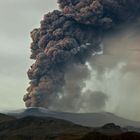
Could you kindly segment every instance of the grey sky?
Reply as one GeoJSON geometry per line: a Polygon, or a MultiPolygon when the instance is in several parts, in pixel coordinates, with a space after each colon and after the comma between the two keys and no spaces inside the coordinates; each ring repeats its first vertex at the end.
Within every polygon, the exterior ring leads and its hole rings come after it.
{"type": "Polygon", "coordinates": [[[47,0],[49,1],[43,0],[40,1],[36,0],[0,0],[0,19],[1,17],[0,24],[0,110],[7,109],[11,109],[22,108],[24,107],[24,103],[22,101],[22,96],[25,94],[28,83],[28,78],[27,80],[26,72],[30,65],[29,57],[30,53],[30,49],[29,48],[31,40],[30,39],[30,32],[33,28],[38,27],[39,27],[40,21],[44,14],[48,12],[49,11],[51,11],[57,7],[56,0],[47,0]]]}

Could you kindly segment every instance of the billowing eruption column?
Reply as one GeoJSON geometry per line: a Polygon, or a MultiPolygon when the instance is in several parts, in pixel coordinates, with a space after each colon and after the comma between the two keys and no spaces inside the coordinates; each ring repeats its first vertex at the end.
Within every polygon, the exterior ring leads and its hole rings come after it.
{"type": "Polygon", "coordinates": [[[101,50],[100,44],[102,43],[102,39],[105,33],[109,30],[109,31],[116,27],[125,22],[130,23],[135,20],[139,17],[140,9],[139,0],[58,0],[61,11],[56,10],[50,13],[46,14],[41,22],[40,28],[34,29],[31,33],[31,37],[33,41],[31,44],[31,59],[35,59],[35,62],[28,71],[28,76],[30,80],[30,85],[27,89],[28,93],[24,96],[24,100],[27,107],[49,107],[53,98],[63,91],[63,87],[65,87],[65,75],[68,69],[70,69],[73,64],[80,65],[86,65],[85,64],[91,56],[93,54],[101,50]]]}

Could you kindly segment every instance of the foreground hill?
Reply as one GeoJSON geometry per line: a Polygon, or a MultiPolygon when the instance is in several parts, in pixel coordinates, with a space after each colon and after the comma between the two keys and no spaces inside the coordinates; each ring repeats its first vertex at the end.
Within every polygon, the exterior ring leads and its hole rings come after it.
{"type": "MultiPolygon", "coordinates": [[[[102,127],[93,128],[89,127],[80,126],[68,121],[63,120],[50,117],[40,117],[30,116],[16,119],[14,118],[7,120],[10,116],[3,115],[5,116],[6,120],[1,122],[0,123],[0,140],[140,140],[140,133],[132,132],[127,132],[129,131],[125,128],[121,128],[121,127],[114,124],[113,123],[105,125],[102,127]]],[[[3,121],[4,117],[2,117],[3,121]]],[[[1,120],[1,116],[0,119],[1,120]]]]}
{"type": "Polygon", "coordinates": [[[16,118],[12,116],[10,116],[0,113],[0,123],[12,120],[15,120],[16,118]]]}
{"type": "Polygon", "coordinates": [[[98,132],[93,132],[89,133],[82,138],[78,140],[140,140],[140,134],[135,132],[130,132],[114,135],[110,134],[110,135],[103,134],[98,132]]]}
{"type": "Polygon", "coordinates": [[[47,118],[35,117],[31,116],[29,117],[21,118],[8,121],[3,121],[5,122],[0,123],[0,140],[25,140],[23,139],[28,140],[50,140],[50,138],[56,138],[60,136],[67,135],[72,135],[77,136],[77,134],[83,135],[91,131],[92,129],[93,128],[83,127],[76,125],[70,122],[58,119],[46,117],[47,118]]]}
{"type": "MultiPolygon", "coordinates": [[[[111,113],[104,112],[98,113],[71,113],[61,112],[51,111],[47,109],[43,108],[30,108],[26,109],[20,110],[9,112],[6,114],[11,115],[15,117],[20,118],[28,116],[32,116],[47,117],[52,117],[65,120],[70,121],[77,124],[90,127],[96,127],[103,126],[105,124],[110,123],[114,123],[118,125],[123,127],[130,126],[132,126],[128,128],[135,129],[132,127],[140,128],[140,122],[133,121],[125,119],[121,117],[115,115],[111,113]]],[[[140,129],[136,129],[139,131],[140,133],[140,129]]]]}

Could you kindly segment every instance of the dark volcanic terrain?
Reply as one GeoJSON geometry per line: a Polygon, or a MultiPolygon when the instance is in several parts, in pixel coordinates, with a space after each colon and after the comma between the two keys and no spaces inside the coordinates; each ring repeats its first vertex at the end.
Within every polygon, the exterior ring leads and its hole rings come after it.
{"type": "Polygon", "coordinates": [[[122,127],[132,126],[130,128],[134,127],[139,128],[140,128],[140,122],[132,121],[115,115],[111,113],[104,112],[94,113],[73,113],[63,112],[51,111],[47,109],[43,108],[37,108],[33,107],[35,108],[30,108],[26,109],[13,111],[6,113],[8,115],[13,116],[17,118],[21,118],[29,116],[44,117],[51,117],[64,120],[70,121],[76,124],[84,126],[93,127],[99,127],[104,125],[108,123],[114,123],[122,127]]]}
{"type": "Polygon", "coordinates": [[[33,114],[29,114],[29,112],[31,113],[32,112],[37,113],[37,109],[31,109],[29,110],[22,111],[19,113],[21,116],[16,117],[18,116],[16,114],[14,118],[8,115],[6,115],[0,114],[0,140],[140,140],[140,133],[136,132],[133,131],[134,127],[131,127],[131,130],[125,127],[121,127],[112,123],[107,124],[101,127],[88,127],[75,124],[74,123],[69,121],[56,118],[52,117],[42,116],[40,111],[40,115],[36,116],[33,114]],[[25,113],[25,111],[26,112],[26,116],[25,113]],[[27,114],[28,111],[28,116],[27,114]]]}

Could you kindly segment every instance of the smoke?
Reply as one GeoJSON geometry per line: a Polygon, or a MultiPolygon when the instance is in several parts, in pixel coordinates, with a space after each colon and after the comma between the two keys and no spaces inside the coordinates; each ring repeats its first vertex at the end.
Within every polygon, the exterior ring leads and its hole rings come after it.
{"type": "MultiPolygon", "coordinates": [[[[30,85],[27,89],[28,93],[23,97],[27,107],[38,106],[50,108],[59,110],[74,111],[80,111],[87,110],[85,111],[96,110],[101,110],[106,107],[106,103],[109,99],[107,92],[102,90],[102,88],[98,89],[94,88],[87,88],[89,87],[88,83],[93,79],[92,73],[96,70],[98,76],[102,79],[105,72],[105,67],[115,68],[116,61],[121,62],[117,59],[114,59],[115,62],[108,62],[113,60],[109,59],[105,56],[110,50],[112,55],[114,49],[112,49],[114,45],[106,45],[112,47],[106,47],[103,54],[103,45],[107,42],[115,42],[110,40],[105,42],[105,37],[112,32],[116,32],[116,30],[121,30],[122,24],[129,24],[137,21],[137,17],[139,17],[140,6],[137,4],[138,0],[92,0],[59,0],[58,2],[60,7],[62,11],[56,10],[45,15],[41,23],[40,28],[34,29],[31,33],[31,37],[33,41],[31,44],[31,59],[35,59],[35,63],[31,67],[28,72],[28,76],[30,80],[30,85]]],[[[122,52],[123,49],[120,49],[117,53],[122,52]]],[[[93,86],[97,84],[92,82],[93,86]]],[[[114,55],[111,57],[115,57],[118,55],[114,55]]],[[[123,72],[127,70],[127,69],[123,69],[123,72]]]]}
{"type": "Polygon", "coordinates": [[[103,111],[105,109],[106,103],[107,103],[109,98],[106,93],[105,93],[101,91],[96,91],[86,90],[88,91],[84,92],[83,98],[81,104],[80,111],[78,112],[86,112],[99,111],[103,111]]]}
{"type": "Polygon", "coordinates": [[[53,99],[51,103],[52,107],[50,108],[54,109],[66,111],[76,112],[79,111],[80,103],[82,97],[81,96],[82,91],[85,86],[86,86],[85,81],[90,78],[90,73],[87,66],[85,65],[77,64],[79,65],[73,64],[70,67],[69,65],[67,69],[66,70],[67,73],[66,73],[64,78],[65,82],[65,86],[63,88],[61,93],[59,93],[59,97],[54,100],[53,99]]]}
{"type": "Polygon", "coordinates": [[[104,52],[102,55],[92,57],[89,62],[92,70],[91,75],[91,79],[87,81],[86,86],[87,84],[87,89],[98,90],[99,90],[106,93],[108,97],[105,108],[104,110],[107,111],[115,113],[126,118],[132,119],[139,120],[139,112],[138,108],[139,104],[140,90],[139,84],[140,80],[140,50],[139,46],[140,42],[140,35],[138,30],[138,26],[134,25],[131,25],[131,27],[128,27],[124,30],[118,33],[112,34],[111,32],[111,35],[105,37],[103,41],[104,43],[104,52]]]}

